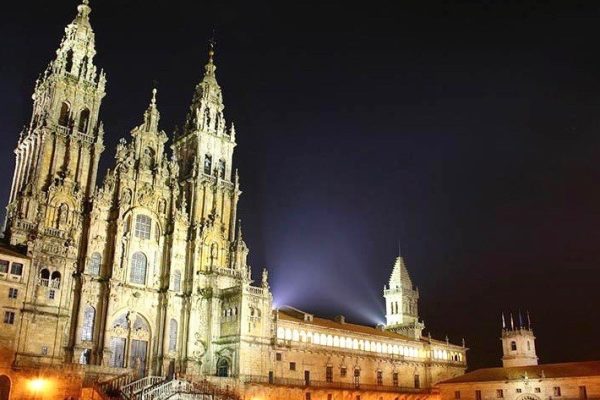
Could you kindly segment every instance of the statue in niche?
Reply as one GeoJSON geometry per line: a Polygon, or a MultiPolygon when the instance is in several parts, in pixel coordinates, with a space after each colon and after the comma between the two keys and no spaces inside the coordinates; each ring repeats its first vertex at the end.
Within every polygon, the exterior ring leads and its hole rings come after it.
{"type": "Polygon", "coordinates": [[[215,260],[217,259],[217,253],[218,251],[216,242],[211,245],[210,252],[210,265],[211,269],[213,268],[215,264],[215,260]]]}
{"type": "Polygon", "coordinates": [[[64,203],[62,203],[59,207],[58,211],[57,222],[57,228],[60,228],[66,224],[68,220],[68,206],[64,203]]]}
{"type": "Polygon", "coordinates": [[[123,205],[129,205],[131,202],[131,192],[129,189],[125,189],[127,190],[124,190],[122,198],[123,205]]]}
{"type": "Polygon", "coordinates": [[[154,155],[152,149],[148,148],[145,148],[142,157],[141,163],[143,168],[150,169],[152,168],[154,161],[154,155]]]}

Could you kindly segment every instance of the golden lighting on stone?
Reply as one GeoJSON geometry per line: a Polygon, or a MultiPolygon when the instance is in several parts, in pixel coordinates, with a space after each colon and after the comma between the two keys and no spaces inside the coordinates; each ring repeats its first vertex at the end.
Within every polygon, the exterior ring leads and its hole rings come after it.
{"type": "Polygon", "coordinates": [[[36,378],[29,381],[29,389],[34,392],[38,393],[43,391],[48,385],[48,381],[45,379],[40,378],[36,378]]]}

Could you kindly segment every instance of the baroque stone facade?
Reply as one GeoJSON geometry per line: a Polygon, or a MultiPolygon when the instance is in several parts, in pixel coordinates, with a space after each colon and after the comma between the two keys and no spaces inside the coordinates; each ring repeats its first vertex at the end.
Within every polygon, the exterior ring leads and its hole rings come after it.
{"type": "MultiPolygon", "coordinates": [[[[234,377],[238,383],[303,385],[310,381],[350,388],[367,385],[417,389],[429,388],[437,381],[464,373],[466,347],[421,336],[425,325],[418,318],[418,291],[414,288],[402,257],[397,258],[385,292],[387,325],[376,328],[323,319],[290,307],[274,311],[266,269],[259,285],[254,285],[247,259],[248,253],[236,212],[241,193],[238,175],[231,162],[237,138],[234,126],[225,119],[222,92],[217,80],[212,44],[202,80],[196,86],[183,130],[174,134],[170,152],[167,147],[169,136],[161,130],[156,89],[137,127],[117,145],[114,163],[99,186],[96,182],[99,160],[104,148],[100,109],[105,93],[106,75],[94,65],[95,48],[88,1],[83,0],[72,23],[68,25],[55,57],[35,84],[31,123],[21,132],[16,149],[16,166],[7,213],[5,236],[12,249],[24,249],[25,270],[18,280],[24,295],[11,303],[15,311],[14,323],[2,325],[2,337],[16,336],[13,365],[20,366],[75,363],[110,368],[130,368],[144,374],[234,377]]],[[[0,266],[0,280],[14,278],[0,266]]]]}

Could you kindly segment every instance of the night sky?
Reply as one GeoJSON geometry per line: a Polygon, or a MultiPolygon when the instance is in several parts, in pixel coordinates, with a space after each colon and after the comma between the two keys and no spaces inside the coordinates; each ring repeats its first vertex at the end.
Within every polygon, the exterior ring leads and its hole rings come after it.
{"type": "MultiPolygon", "coordinates": [[[[238,143],[235,155],[244,193],[239,207],[255,277],[265,265],[269,267],[276,305],[288,304],[323,315],[345,314],[349,321],[375,324],[384,320],[383,286],[387,281],[400,244],[410,272],[421,293],[420,312],[434,338],[467,341],[470,368],[500,365],[500,312],[530,310],[541,363],[600,359],[600,317],[600,52],[600,3],[571,1],[509,2],[479,1],[366,1],[357,4],[347,1],[152,1],[92,0],[92,24],[96,33],[97,62],[108,74],[107,93],[101,113],[108,134],[101,169],[111,166],[117,140],[139,124],[150,97],[153,81],[158,81],[161,127],[171,134],[175,125],[181,126],[207,59],[207,42],[215,26],[217,77],[224,91],[226,118],[236,124],[238,143]]],[[[0,19],[0,121],[3,145],[0,151],[0,197],[3,204],[7,201],[14,164],[13,150],[21,126],[29,121],[34,80],[54,55],[65,26],[74,18],[77,1],[30,0],[3,4],[0,19]]]]}

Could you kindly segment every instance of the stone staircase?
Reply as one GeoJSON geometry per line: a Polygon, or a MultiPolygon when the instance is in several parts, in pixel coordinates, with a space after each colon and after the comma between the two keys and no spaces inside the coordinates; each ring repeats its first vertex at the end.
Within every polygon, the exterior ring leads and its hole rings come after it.
{"type": "Polygon", "coordinates": [[[149,376],[134,380],[133,375],[123,375],[104,382],[99,383],[95,386],[96,392],[101,396],[102,400],[204,400],[240,400],[240,396],[233,391],[222,389],[207,381],[195,382],[179,379],[166,380],[168,379],[158,376],[149,376]]]}

